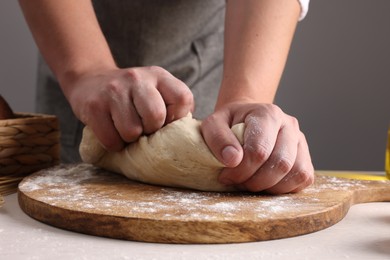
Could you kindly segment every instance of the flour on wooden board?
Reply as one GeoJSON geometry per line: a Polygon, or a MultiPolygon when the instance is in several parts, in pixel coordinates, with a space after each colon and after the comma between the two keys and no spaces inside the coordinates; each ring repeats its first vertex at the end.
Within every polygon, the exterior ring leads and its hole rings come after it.
{"type": "Polygon", "coordinates": [[[91,213],[110,213],[119,215],[125,215],[131,212],[132,216],[147,218],[148,214],[153,213],[153,216],[159,215],[162,219],[172,220],[185,218],[189,220],[194,219],[200,219],[213,220],[217,214],[218,219],[231,220],[246,218],[256,219],[275,217],[282,213],[304,214],[306,210],[311,211],[322,208],[322,203],[314,194],[330,190],[345,191],[353,187],[365,187],[364,183],[358,180],[344,180],[339,178],[318,176],[318,178],[328,178],[326,183],[312,186],[301,192],[307,196],[299,197],[294,194],[274,196],[268,196],[251,193],[240,194],[236,193],[200,192],[160,187],[157,193],[147,192],[136,199],[127,197],[126,188],[120,191],[109,189],[93,189],[105,175],[106,180],[110,180],[107,176],[119,179],[114,183],[121,183],[128,186],[127,182],[134,183],[121,176],[106,171],[102,171],[88,164],[82,164],[77,166],[53,168],[49,171],[30,176],[29,181],[23,181],[19,187],[21,192],[34,195],[40,194],[38,200],[51,205],[65,208],[69,207],[91,213]]]}

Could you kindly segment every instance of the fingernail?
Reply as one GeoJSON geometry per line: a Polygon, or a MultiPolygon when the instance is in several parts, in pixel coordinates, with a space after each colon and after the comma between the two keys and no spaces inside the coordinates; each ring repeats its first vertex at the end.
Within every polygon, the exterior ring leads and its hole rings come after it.
{"type": "Polygon", "coordinates": [[[222,157],[225,165],[227,166],[231,166],[234,162],[237,156],[238,152],[236,148],[232,146],[226,146],[222,151],[222,157]]]}

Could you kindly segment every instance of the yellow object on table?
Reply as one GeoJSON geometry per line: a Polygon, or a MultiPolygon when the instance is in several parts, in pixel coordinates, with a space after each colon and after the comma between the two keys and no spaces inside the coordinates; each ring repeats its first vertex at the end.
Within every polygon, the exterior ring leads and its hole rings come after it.
{"type": "Polygon", "coordinates": [[[368,172],[348,171],[316,171],[317,174],[322,175],[332,176],[334,177],[351,179],[364,180],[372,180],[379,181],[388,180],[386,176],[384,175],[378,175],[378,172],[372,173],[372,174],[368,172]]]}

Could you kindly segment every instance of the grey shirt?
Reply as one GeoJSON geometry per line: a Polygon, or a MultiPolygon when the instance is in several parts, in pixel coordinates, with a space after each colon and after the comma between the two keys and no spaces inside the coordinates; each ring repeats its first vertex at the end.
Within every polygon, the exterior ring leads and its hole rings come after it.
{"type": "MultiPolygon", "coordinates": [[[[224,21],[225,11],[225,0],[168,0],[94,0],[93,3],[99,23],[109,45],[117,65],[122,68],[129,67],[154,65],[161,66],[186,83],[194,94],[196,106],[194,116],[201,119],[211,113],[214,107],[222,74],[224,21]]],[[[60,122],[62,151],[61,156],[62,162],[75,162],[80,161],[78,147],[81,139],[82,123],[77,120],[62,93],[56,79],[41,57],[40,59],[37,92],[37,108],[38,112],[57,115],[60,122]]]]}

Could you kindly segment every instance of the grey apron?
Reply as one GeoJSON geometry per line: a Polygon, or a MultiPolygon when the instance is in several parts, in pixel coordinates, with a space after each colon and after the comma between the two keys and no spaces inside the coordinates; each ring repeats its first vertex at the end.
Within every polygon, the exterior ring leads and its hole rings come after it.
{"type": "MultiPolygon", "coordinates": [[[[196,104],[195,117],[201,119],[211,113],[214,107],[222,74],[223,46],[224,17],[225,13],[225,0],[126,0],[95,0],[93,2],[96,14],[102,30],[108,42],[114,57],[119,67],[127,67],[157,65],[163,67],[190,87],[194,95],[196,104]]],[[[39,61],[37,95],[37,108],[38,112],[57,115],[60,122],[62,151],[61,156],[62,162],[75,162],[80,161],[78,150],[83,126],[75,117],[68,103],[64,97],[55,78],[41,57],[39,61]]]]}

